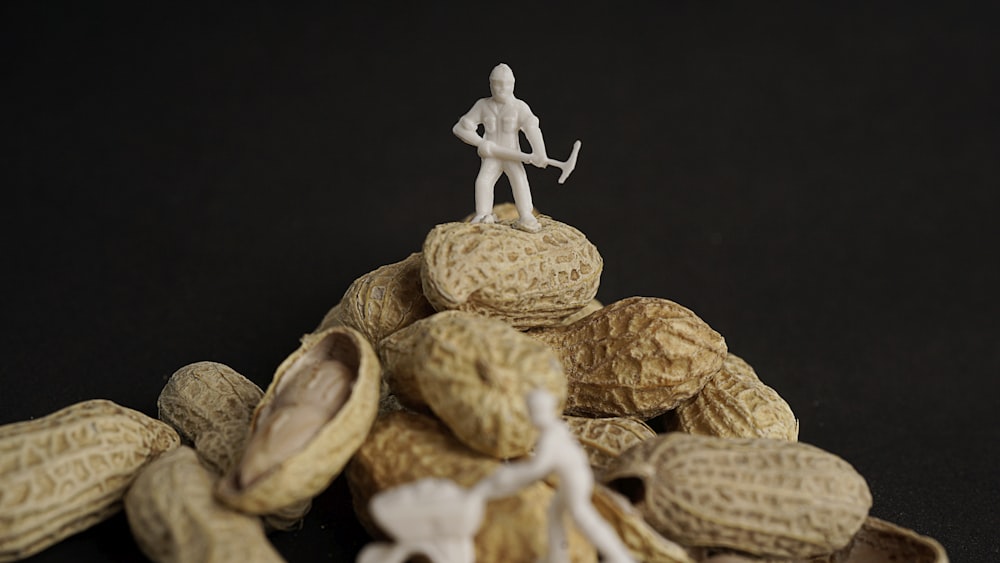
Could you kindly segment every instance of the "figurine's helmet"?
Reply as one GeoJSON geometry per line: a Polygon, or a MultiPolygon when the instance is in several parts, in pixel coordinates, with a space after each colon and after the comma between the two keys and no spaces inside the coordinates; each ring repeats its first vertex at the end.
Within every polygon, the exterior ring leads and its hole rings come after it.
{"type": "Polygon", "coordinates": [[[513,83],[515,80],[512,70],[506,63],[501,63],[492,69],[489,79],[492,81],[497,80],[508,81],[513,83]]]}

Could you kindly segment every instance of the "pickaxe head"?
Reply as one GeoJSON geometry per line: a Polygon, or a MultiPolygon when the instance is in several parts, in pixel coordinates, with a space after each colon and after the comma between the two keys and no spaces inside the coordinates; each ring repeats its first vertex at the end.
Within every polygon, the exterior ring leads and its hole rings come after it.
{"type": "Polygon", "coordinates": [[[558,180],[558,184],[563,184],[575,168],[581,144],[581,140],[577,140],[574,144],[571,154],[562,167],[562,173],[558,180]]]}

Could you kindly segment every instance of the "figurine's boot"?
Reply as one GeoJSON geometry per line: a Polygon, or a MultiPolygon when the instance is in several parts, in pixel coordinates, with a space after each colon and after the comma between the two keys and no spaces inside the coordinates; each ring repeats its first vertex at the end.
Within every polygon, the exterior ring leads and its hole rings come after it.
{"type": "Polygon", "coordinates": [[[474,224],[478,223],[491,224],[495,224],[498,219],[496,215],[491,213],[486,214],[476,214],[470,222],[474,224]]]}
{"type": "Polygon", "coordinates": [[[516,229],[532,233],[538,233],[541,229],[541,225],[534,217],[530,217],[520,219],[513,225],[516,229]]]}

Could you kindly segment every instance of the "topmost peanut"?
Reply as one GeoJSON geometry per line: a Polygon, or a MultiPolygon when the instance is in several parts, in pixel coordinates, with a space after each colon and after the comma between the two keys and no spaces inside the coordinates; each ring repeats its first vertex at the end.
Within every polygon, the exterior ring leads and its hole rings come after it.
{"type": "Polygon", "coordinates": [[[501,319],[520,329],[555,325],[589,303],[596,295],[604,262],[596,248],[578,229],[540,215],[541,232],[529,233],[513,229],[503,222],[495,224],[446,223],[436,226],[425,238],[421,273],[423,292],[436,310],[463,310],[501,319]]]}

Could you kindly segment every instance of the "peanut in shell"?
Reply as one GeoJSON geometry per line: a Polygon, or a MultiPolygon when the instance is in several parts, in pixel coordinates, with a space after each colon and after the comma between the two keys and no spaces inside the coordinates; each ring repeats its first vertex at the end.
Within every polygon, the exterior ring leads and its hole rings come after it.
{"type": "Polygon", "coordinates": [[[796,441],[798,436],[798,421],[787,402],[772,388],[763,383],[750,365],[736,355],[729,353],[720,372],[710,379],[701,391],[692,399],[678,406],[676,410],[676,422],[678,431],[712,436],[738,438],[769,438],[796,441]]]}
{"type": "Polygon", "coordinates": [[[685,546],[726,548],[763,556],[794,558],[824,555],[844,547],[864,523],[873,501],[865,479],[843,459],[808,444],[770,439],[731,439],[672,432],[649,439],[625,452],[611,464],[602,477],[603,482],[627,496],[655,529],[665,536],[685,546]]]}
{"type": "Polygon", "coordinates": [[[167,424],[107,400],[96,399],[77,403],[38,419],[0,426],[0,561],[12,561],[28,557],[74,534],[101,522],[119,511],[126,490],[144,466],[163,453],[179,446],[181,438],[167,424]]]}
{"type": "Polygon", "coordinates": [[[539,434],[526,411],[525,396],[530,391],[541,387],[553,395],[561,409],[566,397],[566,378],[556,356],[548,347],[498,320],[460,311],[446,311],[419,321],[384,340],[381,353],[387,380],[392,391],[403,403],[418,408],[425,405],[444,422],[463,443],[480,452],[499,458],[517,457],[529,453],[539,434]]]}
{"type": "Polygon", "coordinates": [[[591,467],[596,475],[602,472],[611,462],[623,452],[644,440],[655,436],[656,432],[643,422],[633,418],[623,417],[589,418],[564,415],[563,420],[586,453],[591,467]]]}
{"type": "Polygon", "coordinates": [[[206,466],[220,475],[230,470],[241,454],[246,441],[253,412],[263,395],[263,391],[254,383],[227,365],[215,362],[204,361],[186,365],[176,371],[170,378],[158,397],[157,404],[159,418],[172,426],[186,443],[192,444],[199,457],[206,466]]]}
{"type": "Polygon", "coordinates": [[[392,333],[434,313],[434,309],[424,296],[420,274],[422,257],[421,253],[413,253],[404,260],[383,266],[356,279],[347,290],[339,303],[326,314],[316,332],[320,332],[332,326],[348,326],[361,332],[376,349],[382,339],[392,333]]]}
{"type": "Polygon", "coordinates": [[[566,372],[568,380],[567,414],[592,417],[629,416],[645,420],[664,413],[697,394],[710,378],[720,371],[727,350],[724,338],[690,310],[669,300],[649,297],[633,297],[610,304],[569,326],[529,330],[527,334],[549,345],[556,353],[566,372]]]}
{"type": "Polygon", "coordinates": [[[195,561],[206,563],[276,563],[284,561],[267,540],[262,524],[257,517],[238,512],[218,502],[213,496],[213,487],[217,476],[199,462],[199,457],[190,447],[182,446],[162,456],[144,468],[126,494],[124,502],[129,526],[137,543],[145,555],[157,563],[183,563],[195,561]]]}
{"type": "Polygon", "coordinates": [[[595,247],[578,229],[540,215],[541,232],[533,233],[519,231],[502,222],[494,224],[447,223],[438,225],[427,235],[422,249],[423,260],[421,272],[423,293],[436,310],[462,310],[500,319],[520,329],[556,325],[588,304],[596,296],[604,261],[595,247]]]}

